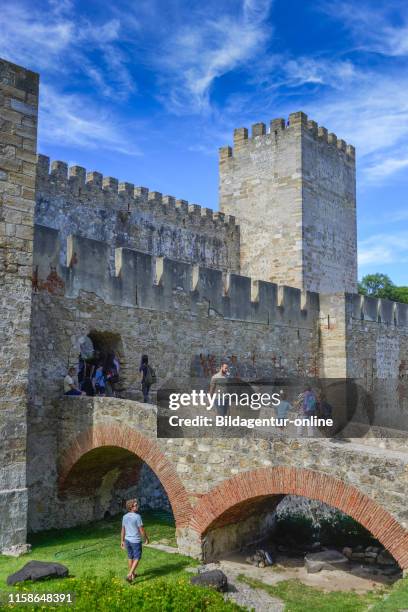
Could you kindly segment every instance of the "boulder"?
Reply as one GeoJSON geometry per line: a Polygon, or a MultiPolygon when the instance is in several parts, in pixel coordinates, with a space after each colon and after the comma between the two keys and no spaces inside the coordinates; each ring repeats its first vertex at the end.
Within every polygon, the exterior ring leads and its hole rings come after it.
{"type": "Polygon", "coordinates": [[[190,579],[191,584],[198,586],[210,587],[220,592],[226,592],[228,589],[228,581],[226,576],[221,570],[217,569],[209,571],[202,572],[195,576],[190,579]]]}
{"type": "Polygon", "coordinates": [[[344,547],[341,553],[349,559],[351,558],[353,553],[353,549],[350,547],[344,547]]]}
{"type": "Polygon", "coordinates": [[[374,552],[367,552],[365,553],[365,557],[366,559],[370,558],[376,560],[378,555],[374,552]]]}
{"type": "Polygon", "coordinates": [[[67,567],[61,564],[53,562],[31,561],[26,564],[18,571],[7,578],[7,584],[11,586],[28,580],[36,581],[48,578],[63,578],[67,577],[69,572],[67,567]]]}
{"type": "Polygon", "coordinates": [[[367,553],[377,553],[381,550],[380,547],[374,546],[368,546],[365,551],[367,553]]]}
{"type": "Polygon", "coordinates": [[[322,570],[328,570],[343,569],[348,566],[348,558],[336,550],[326,550],[315,553],[310,553],[305,556],[305,566],[308,573],[316,573],[322,570]]]}
{"type": "Polygon", "coordinates": [[[20,557],[21,556],[30,552],[31,550],[31,544],[19,544],[6,549],[3,549],[2,554],[6,556],[20,557]]]}
{"type": "Polygon", "coordinates": [[[395,566],[396,562],[394,558],[385,550],[384,550],[378,555],[377,559],[377,563],[382,566],[395,566]]]}

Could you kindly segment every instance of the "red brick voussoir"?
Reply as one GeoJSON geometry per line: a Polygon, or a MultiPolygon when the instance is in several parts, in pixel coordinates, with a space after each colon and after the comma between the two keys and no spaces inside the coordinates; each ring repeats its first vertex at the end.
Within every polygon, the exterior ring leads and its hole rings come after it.
{"type": "Polygon", "coordinates": [[[220,523],[220,517],[236,505],[242,504],[252,499],[288,494],[298,495],[321,501],[338,509],[352,517],[372,533],[394,557],[403,569],[408,569],[408,532],[393,516],[377,503],[354,487],[339,479],[316,471],[299,468],[279,466],[272,468],[262,468],[244,472],[223,482],[201,497],[194,509],[189,527],[203,536],[216,523],[220,523]]]}
{"type": "Polygon", "coordinates": [[[104,446],[117,447],[128,450],[133,453],[150,467],[159,479],[166,492],[174,514],[176,525],[179,528],[187,526],[191,518],[192,509],[185,489],[173,465],[165,456],[155,442],[131,428],[120,425],[102,425],[92,427],[78,435],[68,448],[64,450],[59,459],[59,489],[63,490],[65,482],[70,472],[83,455],[93,450],[104,446]]]}

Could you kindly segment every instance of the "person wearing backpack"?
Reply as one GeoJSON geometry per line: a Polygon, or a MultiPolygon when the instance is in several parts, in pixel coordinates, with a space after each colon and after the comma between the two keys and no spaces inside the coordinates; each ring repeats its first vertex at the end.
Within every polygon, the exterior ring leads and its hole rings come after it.
{"type": "Polygon", "coordinates": [[[141,359],[141,364],[139,370],[141,374],[141,383],[144,401],[146,403],[148,403],[148,399],[149,393],[151,387],[156,381],[156,375],[154,369],[149,365],[148,361],[148,355],[144,354],[141,359]]]}

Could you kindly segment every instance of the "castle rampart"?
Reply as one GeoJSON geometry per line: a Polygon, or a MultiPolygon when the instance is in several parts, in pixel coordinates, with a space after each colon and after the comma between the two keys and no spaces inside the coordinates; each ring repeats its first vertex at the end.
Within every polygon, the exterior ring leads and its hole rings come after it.
{"type": "Polygon", "coordinates": [[[195,312],[198,304],[204,303],[221,317],[257,323],[273,324],[279,322],[313,328],[319,309],[319,295],[298,289],[255,280],[235,274],[161,257],[154,257],[150,254],[122,247],[114,249],[109,244],[80,236],[69,236],[65,241],[56,229],[36,225],[36,249],[34,261],[34,290],[75,298],[82,292],[93,293],[107,304],[164,311],[170,311],[174,308],[173,291],[184,291],[191,310],[195,312]],[[66,257],[66,265],[60,264],[62,251],[66,257]],[[110,271],[110,261],[115,262],[114,269],[110,271]]]}
{"type": "Polygon", "coordinates": [[[81,235],[96,240],[101,240],[114,246],[138,249],[156,256],[166,256],[188,262],[239,272],[239,229],[233,216],[227,215],[169,196],[108,177],[104,177],[99,172],[88,172],[80,166],[69,167],[65,162],[55,161],[50,164],[49,157],[38,155],[36,190],[36,223],[57,229],[66,237],[71,234],[81,235]]]}

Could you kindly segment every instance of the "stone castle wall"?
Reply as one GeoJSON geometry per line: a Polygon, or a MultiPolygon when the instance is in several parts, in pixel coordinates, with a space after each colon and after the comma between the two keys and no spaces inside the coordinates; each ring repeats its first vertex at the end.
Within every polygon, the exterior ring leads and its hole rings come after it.
{"type": "Polygon", "coordinates": [[[113,247],[125,247],[135,249],[158,256],[166,256],[182,261],[239,273],[239,229],[234,218],[184,201],[125,182],[120,184],[116,178],[102,176],[99,172],[88,172],[80,166],[68,167],[66,163],[59,161],[52,162],[50,172],[50,160],[41,154],[38,159],[36,189],[36,223],[59,230],[63,238],[73,234],[105,242],[113,247]]]}
{"type": "Polygon", "coordinates": [[[288,126],[282,118],[271,121],[268,134],[264,123],[254,124],[250,139],[246,127],[234,131],[234,147],[220,148],[220,208],[223,212],[236,215],[241,227],[241,272],[254,277],[323,293],[344,292],[355,292],[357,288],[357,259],[355,193],[355,149],[309,120],[303,112],[290,114],[288,126]]]}
{"type": "Polygon", "coordinates": [[[26,421],[29,361],[33,238],[35,190],[38,88],[39,76],[34,73],[4,61],[0,60],[0,352],[1,374],[0,405],[0,551],[25,548],[27,524],[26,445],[27,425],[26,421]]]}
{"type": "Polygon", "coordinates": [[[408,305],[357,295],[348,295],[345,300],[347,329],[346,336],[347,362],[348,376],[359,379],[373,398],[372,419],[373,424],[381,426],[386,419],[387,426],[393,429],[408,431],[408,305]]]}
{"type": "MultiPolygon", "coordinates": [[[[58,416],[58,406],[61,400],[62,380],[68,366],[76,363],[81,338],[92,332],[107,334],[119,338],[117,349],[121,364],[122,385],[128,397],[140,397],[139,368],[141,353],[147,353],[156,370],[161,386],[171,386],[187,380],[191,374],[207,378],[219,365],[220,356],[229,356],[252,367],[254,375],[259,377],[267,371],[311,375],[316,371],[318,302],[316,294],[306,294],[302,305],[300,290],[261,283],[258,289],[257,301],[251,301],[251,279],[230,275],[229,290],[225,293],[222,272],[160,258],[156,261],[152,256],[127,249],[119,249],[114,258],[118,267],[116,276],[110,274],[108,263],[112,256],[108,245],[84,238],[73,237],[67,250],[71,263],[70,267],[59,265],[61,238],[55,230],[37,226],[35,264],[38,274],[33,298],[32,351],[36,358],[32,381],[33,395],[30,407],[29,456],[28,478],[32,493],[30,500],[30,529],[47,528],[55,493],[58,416]],[[41,478],[45,472],[50,476],[45,481],[41,478]]],[[[89,502],[84,503],[89,512],[89,502]]]]}
{"type": "MultiPolygon", "coordinates": [[[[59,414],[62,390],[62,380],[68,366],[76,363],[80,339],[89,334],[99,333],[118,339],[116,349],[120,358],[122,383],[128,397],[135,399],[141,397],[138,370],[141,353],[147,353],[157,372],[160,386],[169,387],[188,381],[190,375],[208,379],[218,366],[220,358],[228,356],[250,374],[250,378],[298,376],[343,377],[353,366],[351,355],[360,363],[364,360],[364,332],[360,339],[353,327],[362,325],[361,310],[365,313],[365,326],[370,325],[371,342],[375,347],[385,337],[397,338],[401,348],[398,359],[403,360],[408,348],[408,306],[351,295],[319,296],[309,292],[302,296],[300,290],[259,283],[258,302],[251,300],[251,280],[231,274],[228,294],[224,294],[221,272],[159,258],[157,262],[152,256],[121,248],[114,258],[118,266],[117,275],[111,276],[107,265],[99,265],[94,269],[80,263],[91,261],[108,262],[111,257],[108,246],[89,239],[72,237],[67,252],[71,266],[60,266],[59,261],[60,235],[54,230],[37,226],[36,235],[44,249],[36,251],[35,260],[38,271],[33,299],[32,352],[36,358],[30,414],[28,478],[32,493],[30,499],[30,528],[37,530],[52,526],[57,478],[56,456],[59,452],[57,433],[61,425],[59,414]],[[50,476],[45,481],[41,478],[45,472],[50,476]],[[356,342],[353,348],[350,343],[355,336],[356,342]]],[[[93,516],[93,498],[83,498],[82,510],[77,511],[82,518],[93,516]]],[[[385,378],[393,380],[401,361],[393,363],[385,378]]],[[[403,404],[399,425],[408,427],[407,411],[403,404]]],[[[369,389],[363,372],[356,368],[356,374],[369,389]]],[[[96,515],[100,518],[103,507],[99,502],[96,515]]],[[[380,402],[374,410],[382,410],[385,406],[380,402]]],[[[219,443],[210,440],[209,447],[215,446],[219,443]]]]}
{"type": "MultiPolygon", "coordinates": [[[[383,436],[393,438],[408,430],[408,304],[400,304],[387,300],[352,294],[320,295],[319,352],[320,374],[321,378],[342,378],[357,383],[353,390],[349,386],[349,396],[344,397],[344,404],[354,405],[354,392],[358,393],[358,407],[354,416],[354,422],[384,429],[383,436]]],[[[367,431],[367,427],[363,427],[363,431],[367,431]]]]}

